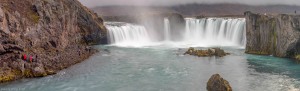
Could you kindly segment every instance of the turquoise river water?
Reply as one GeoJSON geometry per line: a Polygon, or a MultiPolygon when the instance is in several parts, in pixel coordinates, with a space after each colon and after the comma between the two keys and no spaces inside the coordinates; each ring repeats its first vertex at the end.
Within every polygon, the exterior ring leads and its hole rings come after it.
{"type": "Polygon", "coordinates": [[[61,71],[57,74],[41,78],[28,79],[24,79],[13,82],[1,84],[0,87],[0,91],[57,91],[206,91],[206,84],[211,75],[218,73],[230,83],[234,91],[299,91],[300,87],[300,64],[297,64],[294,60],[269,56],[262,56],[245,54],[243,49],[223,48],[232,55],[221,58],[215,57],[198,57],[186,55],[182,55],[187,49],[161,47],[135,48],[126,48],[110,46],[98,46],[94,47],[101,51],[85,61],[69,68],[61,71]]]}

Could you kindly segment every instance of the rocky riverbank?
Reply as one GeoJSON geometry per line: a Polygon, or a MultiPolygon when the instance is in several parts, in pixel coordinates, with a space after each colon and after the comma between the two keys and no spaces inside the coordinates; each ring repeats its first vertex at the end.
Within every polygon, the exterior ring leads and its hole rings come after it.
{"type": "Polygon", "coordinates": [[[1,0],[0,3],[0,70],[0,82],[5,82],[23,78],[34,77],[39,77],[54,74],[60,70],[82,61],[97,51],[88,46],[95,44],[106,43],[106,29],[103,25],[103,20],[96,14],[91,11],[76,0],[1,0]],[[35,61],[31,62],[25,61],[20,58],[23,54],[32,55],[35,61]]]}
{"type": "Polygon", "coordinates": [[[289,15],[285,14],[273,15],[268,15],[256,14],[249,12],[245,12],[246,20],[247,26],[246,24],[247,38],[246,53],[255,54],[267,55],[271,55],[281,57],[285,57],[294,58],[300,60],[300,15],[289,15]]]}

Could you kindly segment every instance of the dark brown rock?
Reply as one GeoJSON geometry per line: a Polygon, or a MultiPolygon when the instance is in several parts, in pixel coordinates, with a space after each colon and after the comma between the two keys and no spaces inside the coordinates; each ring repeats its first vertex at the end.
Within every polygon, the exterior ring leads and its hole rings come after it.
{"type": "Polygon", "coordinates": [[[106,38],[106,29],[103,24],[103,20],[96,14],[76,0],[6,0],[0,0],[0,69],[0,82],[4,82],[18,79],[26,77],[38,77],[56,73],[58,71],[80,62],[84,60],[97,51],[93,49],[87,49],[90,45],[96,44],[107,43],[106,38]],[[32,62],[21,60],[23,54],[31,55],[36,60],[32,62]]]}
{"type": "Polygon", "coordinates": [[[232,89],[228,81],[224,79],[218,74],[214,74],[214,76],[213,74],[207,83],[207,88],[205,88],[209,91],[232,91],[232,89]]]}
{"type": "Polygon", "coordinates": [[[228,53],[227,53],[223,50],[219,48],[210,48],[206,50],[195,50],[197,49],[190,47],[192,48],[190,48],[183,54],[186,55],[187,54],[196,56],[200,57],[204,57],[215,56],[222,57],[230,54],[228,53]]]}
{"type": "Polygon", "coordinates": [[[5,53],[3,52],[7,52],[6,51],[2,45],[0,43],[0,54],[5,53]]]}

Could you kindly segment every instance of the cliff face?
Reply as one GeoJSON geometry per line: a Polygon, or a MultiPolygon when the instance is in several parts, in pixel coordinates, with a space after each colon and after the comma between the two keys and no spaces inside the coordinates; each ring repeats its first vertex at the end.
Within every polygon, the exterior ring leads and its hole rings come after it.
{"type": "Polygon", "coordinates": [[[272,55],[280,57],[285,57],[296,58],[296,56],[300,54],[300,16],[298,15],[283,15],[285,14],[277,15],[266,15],[254,14],[250,12],[245,13],[246,17],[246,21],[247,25],[246,28],[247,34],[247,38],[246,53],[257,54],[268,55],[272,55]]]}
{"type": "Polygon", "coordinates": [[[88,47],[89,45],[102,43],[106,43],[106,30],[103,24],[103,20],[94,13],[85,7],[81,5],[81,3],[76,0],[1,0],[0,3],[0,82],[9,81],[25,77],[37,77],[52,74],[62,69],[84,60],[94,53],[95,51],[88,47]],[[23,54],[32,55],[35,60],[32,62],[27,62],[20,59],[23,54]]]}

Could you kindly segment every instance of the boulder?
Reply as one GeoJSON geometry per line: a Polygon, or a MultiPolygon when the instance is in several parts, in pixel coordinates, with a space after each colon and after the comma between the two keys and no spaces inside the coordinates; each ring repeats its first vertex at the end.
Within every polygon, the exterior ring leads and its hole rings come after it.
{"type": "Polygon", "coordinates": [[[209,91],[232,91],[232,89],[228,81],[224,79],[218,74],[214,74],[214,76],[213,74],[207,83],[207,85],[206,89],[209,91]]]}
{"type": "Polygon", "coordinates": [[[47,74],[43,66],[44,65],[39,64],[38,66],[37,64],[37,68],[36,66],[32,71],[34,76],[36,77],[40,77],[47,76],[47,74]]]}

